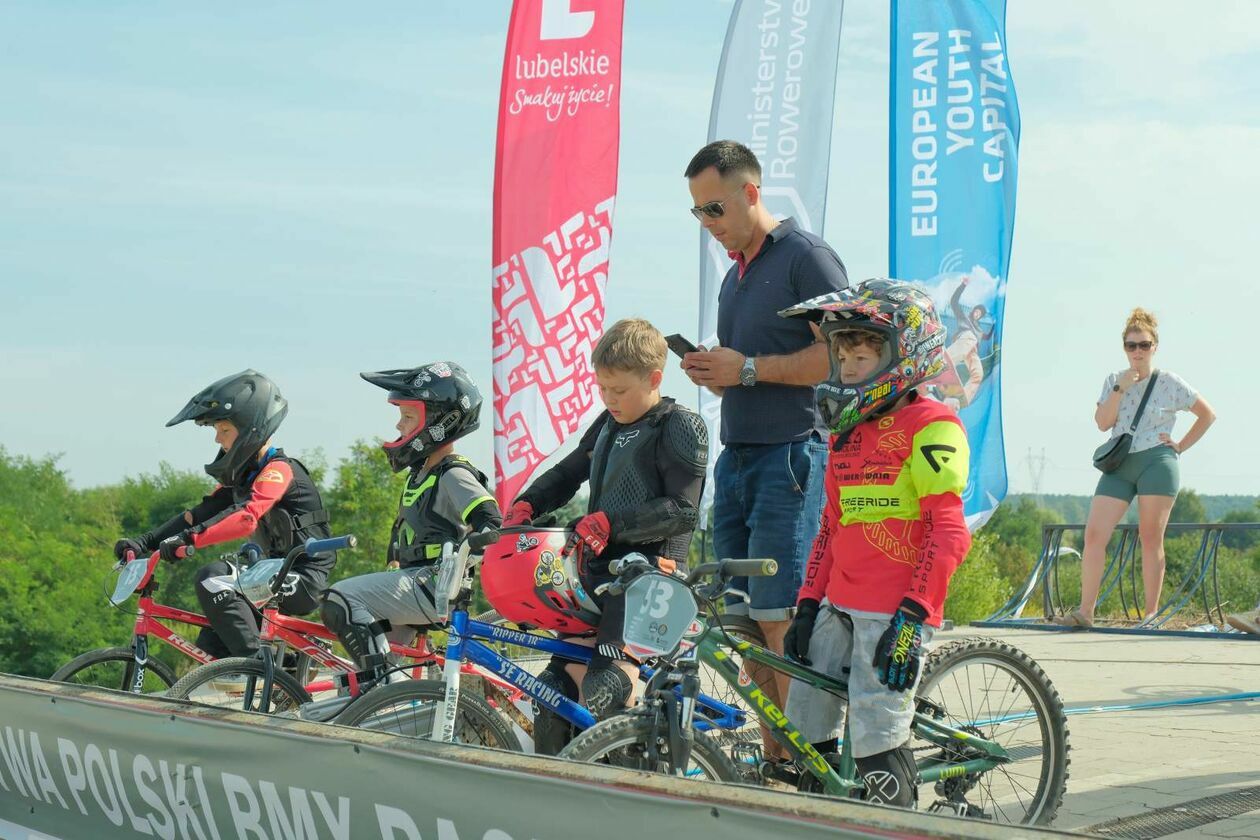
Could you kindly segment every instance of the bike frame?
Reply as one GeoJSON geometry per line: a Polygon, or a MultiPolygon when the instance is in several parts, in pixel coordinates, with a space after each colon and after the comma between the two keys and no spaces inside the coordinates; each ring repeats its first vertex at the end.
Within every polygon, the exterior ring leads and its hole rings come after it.
{"type": "MultiPolygon", "coordinates": [[[[462,662],[471,662],[507,682],[542,706],[552,711],[571,724],[583,729],[594,725],[596,720],[589,710],[539,681],[536,677],[500,655],[480,640],[500,641],[559,656],[579,664],[588,664],[594,653],[594,648],[480,622],[470,617],[465,609],[456,609],[451,614],[443,675],[446,689],[443,714],[435,716],[432,737],[436,740],[452,741],[460,687],[459,667],[462,662]]],[[[695,722],[698,729],[737,728],[746,723],[746,711],[700,694],[697,701],[704,718],[695,722]]],[[[645,666],[639,666],[642,678],[649,679],[656,673],[645,666]]]]}
{"type": "MultiPolygon", "coordinates": [[[[131,692],[141,694],[147,669],[149,636],[154,637],[202,664],[216,661],[214,657],[163,624],[162,620],[175,621],[199,627],[209,627],[209,621],[204,615],[165,605],[153,600],[152,595],[157,586],[152,577],[160,557],[154,552],[145,576],[137,590],[139,597],[132,643],[135,665],[131,680],[131,692]]],[[[318,664],[331,670],[355,673],[354,663],[337,656],[313,640],[337,641],[336,635],[321,624],[281,614],[277,607],[269,603],[262,611],[259,640],[261,645],[286,645],[318,664]]],[[[440,657],[429,648],[423,638],[419,647],[391,645],[391,651],[415,660],[414,668],[441,663],[440,657]]],[[[311,693],[333,689],[332,680],[307,683],[306,690],[311,693]]]]}
{"type": "MultiPolygon", "coordinates": [[[[820,782],[826,795],[845,796],[864,785],[857,777],[856,764],[850,750],[846,723],[838,767],[834,767],[805,739],[783,711],[767,697],[748,675],[748,663],[756,663],[825,691],[844,695],[848,693],[848,681],[821,673],[746,641],[728,639],[719,627],[709,627],[700,639],[696,651],[698,660],[709,665],[744,699],[760,721],[778,742],[820,782]],[[744,663],[737,664],[726,650],[737,652],[744,663]]],[[[922,711],[932,708],[930,703],[920,700],[910,728],[921,738],[940,747],[946,747],[952,742],[963,741],[988,757],[953,763],[925,760],[918,763],[919,783],[927,783],[975,772],[983,772],[1010,761],[1010,755],[999,744],[950,726],[922,711]]]]}

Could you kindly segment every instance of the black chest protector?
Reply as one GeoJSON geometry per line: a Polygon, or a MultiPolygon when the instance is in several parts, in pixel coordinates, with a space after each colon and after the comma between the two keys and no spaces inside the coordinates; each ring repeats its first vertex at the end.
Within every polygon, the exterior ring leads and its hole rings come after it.
{"type": "MultiPolygon", "coordinates": [[[[593,447],[590,474],[590,497],[587,512],[602,511],[611,514],[632,510],[664,494],[665,490],[659,465],[659,451],[666,423],[676,407],[672,402],[665,402],[659,411],[654,411],[632,424],[620,425],[609,416],[600,432],[593,447]]],[[[614,545],[602,556],[610,560],[631,550],[668,557],[680,563],[686,562],[692,535],[688,533],[645,544],[619,544],[614,535],[614,545]]]]}
{"type": "Polygon", "coordinates": [[[442,460],[426,473],[419,474],[412,472],[401,494],[399,512],[390,549],[390,559],[396,559],[403,568],[421,565],[430,565],[440,560],[443,544],[447,542],[455,543],[462,539],[466,531],[465,526],[438,514],[436,510],[437,489],[443,475],[451,469],[462,469],[470,471],[483,487],[488,485],[488,478],[466,459],[457,455],[450,455],[442,460]]]}
{"type": "MultiPolygon", "coordinates": [[[[231,487],[235,504],[243,505],[251,498],[253,478],[275,460],[289,464],[292,474],[292,481],[283,496],[262,517],[255,532],[254,541],[260,544],[266,557],[283,557],[294,547],[303,543],[309,538],[324,539],[331,535],[328,523],[329,519],[316,484],[300,461],[285,455],[283,450],[275,450],[274,455],[250,474],[242,485],[231,487]]],[[[308,564],[332,567],[335,555],[316,555],[303,560],[308,564]]]]}

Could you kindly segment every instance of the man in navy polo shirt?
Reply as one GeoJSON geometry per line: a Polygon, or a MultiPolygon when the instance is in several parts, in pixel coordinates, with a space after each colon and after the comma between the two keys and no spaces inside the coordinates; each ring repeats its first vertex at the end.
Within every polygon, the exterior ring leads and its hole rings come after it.
{"type": "MultiPolygon", "coordinates": [[[[828,352],[811,322],[779,318],[777,312],[804,300],[848,287],[846,271],[839,257],[821,238],[800,229],[792,218],[776,221],[761,201],[761,166],[750,149],[734,141],[716,141],[698,151],[686,169],[694,215],[735,261],[722,282],[718,304],[718,347],[685,355],[682,367],[692,381],[722,396],[721,453],[716,463],[713,519],[715,555],[722,558],[773,557],[780,567],[774,578],[748,578],[736,584],[749,593],[748,615],[760,624],[770,648],[781,653],[812,542],[820,526],[827,433],[815,406],[813,387],[829,374],[828,352]]],[[[782,709],[789,679],[779,676],[777,686],[761,686],[782,709]]],[[[743,601],[727,606],[733,612],[744,609],[743,601]]]]}

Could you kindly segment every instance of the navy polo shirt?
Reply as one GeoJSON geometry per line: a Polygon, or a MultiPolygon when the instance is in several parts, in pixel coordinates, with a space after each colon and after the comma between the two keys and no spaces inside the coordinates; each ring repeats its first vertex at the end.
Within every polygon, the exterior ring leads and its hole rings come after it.
{"type": "MultiPolygon", "coordinates": [[[[839,255],[819,237],[798,228],[794,220],[788,217],[767,234],[758,253],[743,269],[738,262],[727,272],[719,292],[717,337],[720,343],[747,356],[792,354],[816,341],[807,319],[778,317],[777,312],[802,301],[848,287],[847,274],[839,255]]],[[[758,382],[754,387],[728,386],[723,393],[721,439],[723,444],[773,444],[805,440],[816,430],[824,441],[829,433],[817,413],[813,387],[758,382]]]]}

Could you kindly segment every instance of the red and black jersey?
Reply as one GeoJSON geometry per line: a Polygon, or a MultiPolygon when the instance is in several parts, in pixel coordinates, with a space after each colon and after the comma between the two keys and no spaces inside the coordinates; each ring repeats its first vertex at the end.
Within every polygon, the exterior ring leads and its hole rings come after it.
{"type": "MultiPolygon", "coordinates": [[[[219,486],[191,510],[193,544],[198,548],[248,537],[260,545],[267,556],[283,556],[310,537],[322,539],[329,536],[328,519],[318,488],[301,462],[285,455],[281,449],[271,449],[257,469],[248,475],[241,486],[219,486]]],[[[334,558],[321,556],[307,561],[331,566],[334,558]]]]}

